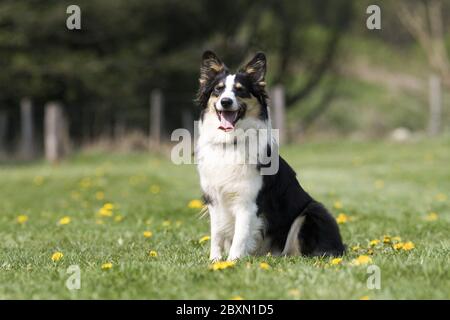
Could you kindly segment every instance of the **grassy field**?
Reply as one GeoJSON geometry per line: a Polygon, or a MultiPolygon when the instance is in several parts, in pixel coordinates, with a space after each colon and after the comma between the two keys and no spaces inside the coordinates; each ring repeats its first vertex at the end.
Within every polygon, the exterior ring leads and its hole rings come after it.
{"type": "Polygon", "coordinates": [[[401,145],[382,142],[363,143],[337,142],[306,144],[284,148],[281,152],[297,171],[304,186],[313,196],[326,204],[336,217],[340,214],[342,234],[349,249],[341,262],[328,259],[292,257],[286,258],[264,257],[248,258],[225,270],[214,271],[209,269],[208,252],[209,240],[199,243],[199,239],[208,234],[208,218],[199,219],[199,209],[188,207],[189,202],[201,196],[194,165],[176,166],[166,159],[142,154],[125,155],[83,154],[75,156],[56,167],[41,163],[0,166],[0,299],[36,298],[55,299],[103,298],[136,299],[229,299],[235,297],[246,299],[401,299],[450,298],[449,246],[450,176],[450,139],[438,141],[423,141],[401,145]],[[368,276],[364,256],[368,256],[381,270],[381,290],[369,290],[365,282],[368,276]],[[72,291],[67,289],[65,283],[69,275],[65,272],[70,265],[78,265],[81,271],[81,289],[72,291]],[[382,243],[384,235],[389,235],[391,243],[382,243]],[[392,247],[396,242],[409,243],[405,246],[392,247]],[[63,258],[53,257],[54,252],[62,252],[63,258]]]}

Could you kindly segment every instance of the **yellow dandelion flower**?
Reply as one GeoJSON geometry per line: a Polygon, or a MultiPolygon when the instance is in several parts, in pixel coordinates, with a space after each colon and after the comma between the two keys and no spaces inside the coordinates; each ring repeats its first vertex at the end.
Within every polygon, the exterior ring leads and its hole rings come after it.
{"type": "Polygon", "coordinates": [[[81,197],[80,193],[76,191],[72,191],[71,194],[71,198],[74,200],[79,200],[81,197]]]}
{"type": "Polygon", "coordinates": [[[51,257],[51,259],[53,262],[57,262],[62,259],[64,255],[62,254],[64,253],[58,252],[54,252],[51,257]]]}
{"type": "Polygon", "coordinates": [[[114,217],[114,221],[117,222],[121,222],[123,220],[123,216],[119,215],[115,215],[114,217]]]}
{"type": "Polygon", "coordinates": [[[188,204],[188,208],[195,209],[199,209],[203,208],[203,204],[204,205],[202,201],[197,199],[193,199],[195,200],[191,200],[188,204]]]}
{"type": "Polygon", "coordinates": [[[208,267],[214,271],[221,270],[223,270],[229,268],[231,268],[235,266],[236,262],[232,261],[219,261],[214,263],[208,267]]]}
{"type": "Polygon", "coordinates": [[[399,250],[403,248],[404,244],[403,242],[398,242],[397,244],[396,242],[393,246],[393,247],[395,250],[399,250]]]}
{"type": "Polygon", "coordinates": [[[95,171],[95,175],[98,177],[103,177],[105,174],[105,170],[102,168],[96,168],[95,171]]]}
{"type": "Polygon", "coordinates": [[[159,185],[151,185],[149,189],[150,193],[154,194],[158,194],[159,193],[161,189],[159,185]]]}
{"type": "Polygon", "coordinates": [[[95,196],[97,200],[102,200],[106,197],[105,196],[104,192],[100,191],[99,191],[97,192],[96,192],[95,196]]]}
{"type": "Polygon", "coordinates": [[[92,183],[92,182],[90,178],[83,178],[80,182],[80,188],[85,189],[87,189],[91,187],[92,183]]]}
{"type": "Polygon", "coordinates": [[[432,162],[434,159],[434,154],[432,153],[426,153],[423,158],[424,158],[424,160],[428,162],[432,162]]]}
{"type": "Polygon", "coordinates": [[[171,221],[169,220],[165,220],[162,222],[162,226],[167,228],[168,227],[172,226],[171,225],[171,221]]]}
{"type": "Polygon", "coordinates": [[[441,202],[443,202],[447,200],[448,198],[446,194],[442,193],[438,193],[435,197],[435,200],[441,202]]]}
{"type": "Polygon", "coordinates": [[[241,296],[237,295],[235,296],[234,296],[229,300],[243,300],[243,298],[241,296]]]}
{"type": "Polygon", "coordinates": [[[100,208],[99,212],[98,212],[101,217],[111,217],[113,214],[112,210],[107,208],[107,207],[103,206],[105,207],[100,208]]]}
{"type": "Polygon", "coordinates": [[[402,248],[403,250],[408,251],[414,249],[415,247],[414,243],[410,241],[409,241],[405,243],[404,244],[402,248]]]}
{"type": "Polygon", "coordinates": [[[259,266],[261,268],[259,269],[265,270],[269,270],[271,268],[269,264],[265,262],[261,262],[259,266]]]}
{"type": "Polygon", "coordinates": [[[342,263],[343,259],[341,258],[335,258],[331,260],[330,264],[333,265],[338,265],[342,263]]]}
{"type": "Polygon", "coordinates": [[[358,157],[356,157],[352,159],[352,163],[354,166],[358,166],[362,164],[362,158],[358,157]]]}
{"type": "Polygon", "coordinates": [[[397,236],[395,236],[390,239],[394,242],[400,242],[402,240],[401,237],[397,236]]]}
{"type": "Polygon", "coordinates": [[[349,217],[345,214],[344,213],[340,213],[336,219],[337,223],[339,224],[343,224],[349,221],[349,217]]]}
{"type": "Polygon", "coordinates": [[[158,253],[156,251],[152,250],[149,252],[149,256],[152,257],[158,257],[158,253]]]}
{"type": "Polygon", "coordinates": [[[341,201],[335,201],[333,207],[336,209],[342,209],[343,207],[343,205],[341,201]]]}
{"type": "Polygon", "coordinates": [[[391,242],[391,237],[387,235],[384,235],[383,238],[383,243],[386,244],[392,243],[391,242]]]}
{"type": "Polygon", "coordinates": [[[293,288],[295,289],[291,289],[288,291],[288,295],[294,298],[299,298],[301,294],[299,289],[297,289],[293,288]]]}
{"type": "Polygon", "coordinates": [[[199,244],[203,244],[202,243],[210,240],[210,236],[206,236],[208,235],[201,237],[198,242],[199,244]]]}
{"type": "Polygon", "coordinates": [[[59,220],[58,223],[60,225],[66,225],[70,223],[71,222],[71,218],[69,216],[65,216],[59,220]]]}
{"type": "Polygon", "coordinates": [[[114,210],[115,207],[114,204],[110,203],[105,203],[103,206],[103,208],[110,211],[114,210]]]}
{"type": "Polygon", "coordinates": [[[374,183],[374,187],[377,189],[383,189],[384,187],[384,181],[380,179],[376,180],[374,183]]]}
{"type": "Polygon", "coordinates": [[[370,248],[371,249],[368,249],[366,253],[369,255],[373,255],[374,254],[374,250],[370,248]]]}
{"type": "Polygon", "coordinates": [[[113,266],[114,265],[110,262],[106,263],[105,263],[101,265],[101,269],[103,270],[107,270],[112,268],[113,266]]]}
{"type": "Polygon", "coordinates": [[[360,255],[359,257],[353,260],[351,264],[356,266],[363,265],[367,264],[372,262],[372,258],[367,255],[360,255]]]}
{"type": "Polygon", "coordinates": [[[149,238],[152,237],[153,233],[150,231],[145,231],[144,230],[143,235],[145,238],[149,238]]]}
{"type": "Polygon", "coordinates": [[[369,296],[365,295],[367,296],[363,296],[358,299],[360,300],[370,300],[369,296]]]}
{"type": "Polygon", "coordinates": [[[23,224],[27,222],[29,219],[30,218],[26,215],[19,215],[16,220],[18,220],[16,221],[20,224],[23,224]]]}
{"type": "Polygon", "coordinates": [[[437,213],[435,212],[430,212],[425,218],[426,221],[430,221],[430,222],[438,220],[439,217],[437,213]]]}
{"type": "Polygon", "coordinates": [[[34,185],[39,186],[41,186],[44,182],[44,177],[40,176],[35,176],[37,177],[34,177],[33,181],[34,185]]]}
{"type": "Polygon", "coordinates": [[[375,246],[379,244],[380,242],[380,240],[378,239],[373,239],[375,240],[371,240],[369,243],[370,246],[375,246]]]}

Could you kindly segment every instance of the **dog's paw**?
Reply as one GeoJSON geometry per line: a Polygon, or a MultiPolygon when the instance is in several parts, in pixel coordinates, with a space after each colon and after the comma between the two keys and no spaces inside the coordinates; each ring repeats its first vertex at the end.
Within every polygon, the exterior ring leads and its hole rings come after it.
{"type": "Polygon", "coordinates": [[[222,256],[210,256],[210,260],[212,264],[213,263],[218,262],[222,260],[222,256]]]}
{"type": "Polygon", "coordinates": [[[235,254],[231,254],[227,257],[227,261],[231,262],[235,262],[241,258],[245,256],[246,255],[239,254],[233,255],[235,254]]]}

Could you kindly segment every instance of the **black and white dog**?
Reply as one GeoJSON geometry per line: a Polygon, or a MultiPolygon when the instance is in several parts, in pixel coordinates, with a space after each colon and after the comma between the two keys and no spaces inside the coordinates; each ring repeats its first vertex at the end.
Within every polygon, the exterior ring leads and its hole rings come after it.
{"type": "MultiPolygon", "coordinates": [[[[230,73],[222,61],[211,51],[204,52],[200,73],[200,84],[197,99],[202,111],[199,126],[199,136],[196,150],[200,180],[211,221],[211,239],[210,260],[217,261],[226,256],[228,260],[235,260],[250,255],[263,255],[269,253],[276,255],[336,256],[344,253],[345,249],[335,220],[323,205],[313,199],[300,185],[292,168],[277,153],[278,169],[273,175],[261,175],[262,165],[256,160],[242,153],[243,149],[235,147],[248,132],[267,131],[271,130],[270,116],[267,103],[268,99],[265,87],[266,59],[264,53],[257,53],[252,60],[234,74],[230,73]]],[[[256,152],[258,156],[262,153],[270,154],[273,143],[271,136],[267,134],[256,139],[256,152]]]]}

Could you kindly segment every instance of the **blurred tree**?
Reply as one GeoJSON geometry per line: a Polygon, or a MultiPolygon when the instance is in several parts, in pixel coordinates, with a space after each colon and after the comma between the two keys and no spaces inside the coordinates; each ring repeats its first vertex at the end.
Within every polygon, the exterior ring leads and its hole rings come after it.
{"type": "Polygon", "coordinates": [[[240,0],[217,3],[212,1],[158,0],[147,1],[139,0],[81,0],[76,3],[81,9],[81,30],[66,29],[66,7],[73,3],[69,1],[2,0],[0,7],[0,107],[10,123],[6,134],[11,142],[17,137],[16,129],[19,119],[19,101],[24,97],[30,97],[36,107],[35,114],[38,131],[42,133],[43,107],[47,101],[61,101],[70,120],[70,136],[80,143],[103,135],[112,136],[128,127],[148,131],[149,103],[150,90],[157,88],[163,90],[165,105],[165,129],[169,131],[182,125],[184,109],[195,113],[192,101],[195,94],[201,53],[205,49],[214,49],[231,65],[241,62],[242,57],[258,50],[266,50],[270,59],[269,83],[282,84],[286,87],[288,105],[293,105],[306,97],[315,89],[331,66],[336,55],[340,37],[345,30],[352,15],[352,0],[258,1],[240,0]]]}
{"type": "Polygon", "coordinates": [[[430,104],[430,112],[429,131],[430,135],[435,135],[439,133],[440,129],[440,123],[442,116],[442,99],[441,80],[446,86],[450,88],[450,62],[448,53],[446,48],[445,29],[446,25],[444,21],[444,3],[440,0],[430,0],[428,1],[418,1],[398,2],[398,17],[405,27],[416,40],[426,54],[431,71],[430,78],[429,98],[430,104]]]}

